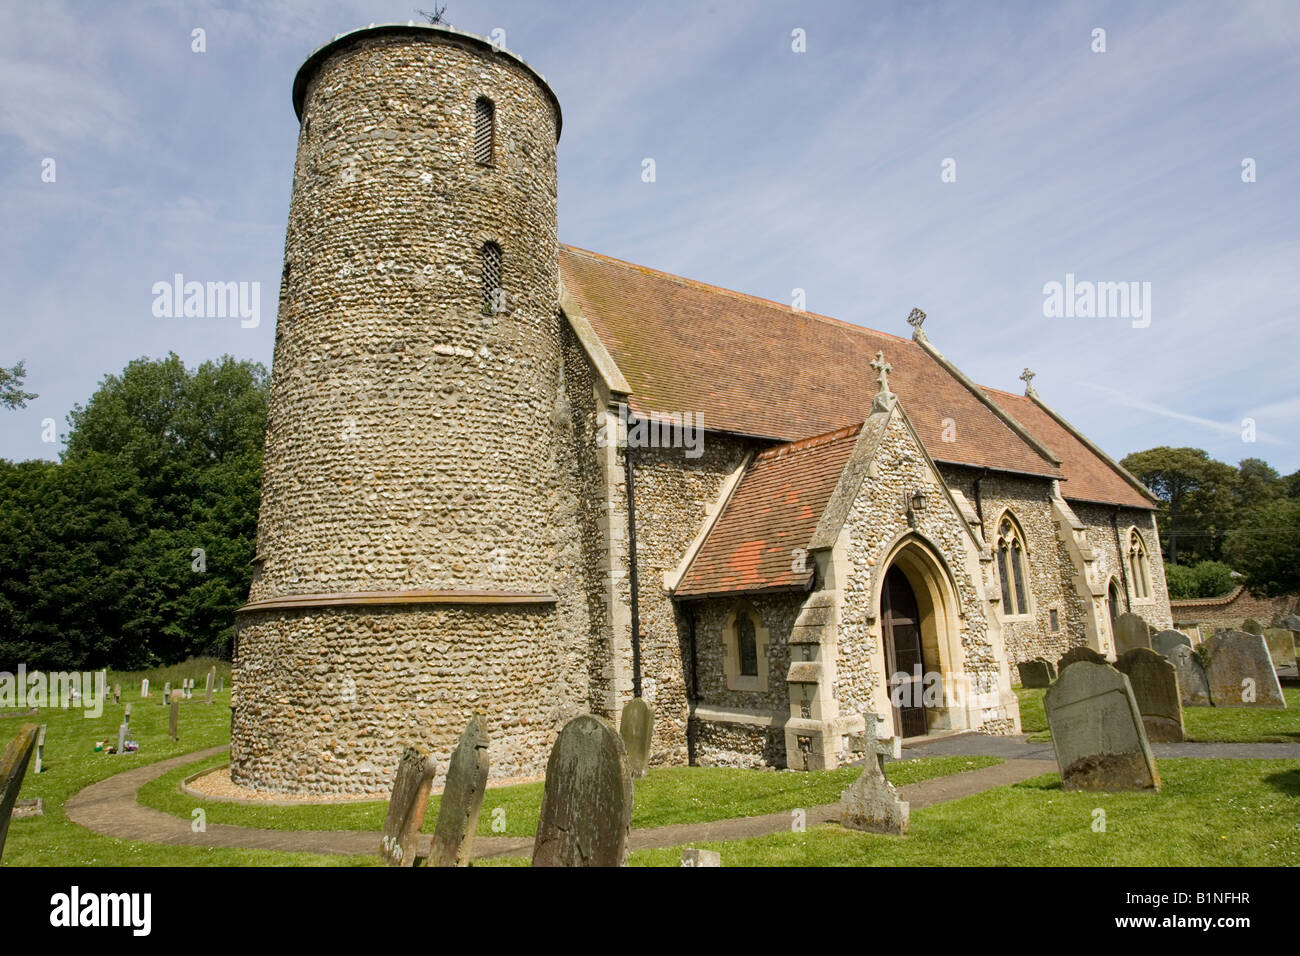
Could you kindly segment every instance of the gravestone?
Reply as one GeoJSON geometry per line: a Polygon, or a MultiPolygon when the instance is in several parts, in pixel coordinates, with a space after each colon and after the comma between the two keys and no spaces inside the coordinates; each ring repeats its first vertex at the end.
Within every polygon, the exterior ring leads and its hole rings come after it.
{"type": "Polygon", "coordinates": [[[1264,629],[1262,624],[1258,621],[1252,618],[1248,618],[1244,621],[1240,630],[1244,632],[1262,636],[1264,629]]]}
{"type": "Polygon", "coordinates": [[[164,707],[170,702],[172,693],[171,682],[169,681],[165,683],[161,702],[164,707]]]}
{"type": "Polygon", "coordinates": [[[116,705],[121,703],[121,684],[114,684],[113,689],[113,703],[116,705]]]}
{"type": "Polygon", "coordinates": [[[217,692],[219,693],[223,692],[224,688],[224,677],[217,677],[217,692]]]}
{"type": "Polygon", "coordinates": [[[1045,688],[1049,686],[1054,678],[1052,664],[1040,658],[1020,662],[1018,666],[1019,670],[1021,688],[1045,688]]]}
{"type": "Polygon", "coordinates": [[[634,697],[623,708],[620,725],[620,733],[626,749],[630,771],[633,778],[637,779],[645,776],[648,764],[653,729],[654,717],[652,708],[639,697],[634,697]]]}
{"type": "Polygon", "coordinates": [[[721,862],[720,852],[711,851],[694,848],[683,848],[681,852],[681,867],[721,867],[721,862]]]}
{"type": "Polygon", "coordinates": [[[1079,660],[1063,671],[1046,693],[1044,703],[1064,789],[1101,791],[1159,789],[1160,783],[1139,710],[1128,677],[1108,665],[1079,660]]]}
{"type": "Polygon", "coordinates": [[[569,721],[562,730],[549,756],[542,805],[532,859],[533,866],[625,866],[633,800],[633,788],[623,739],[603,719],[584,714],[569,721]]]}
{"type": "Polygon", "coordinates": [[[1300,617],[1292,613],[1281,618],[1278,622],[1278,626],[1282,628],[1294,631],[1300,630],[1300,617]]]}
{"type": "Polygon", "coordinates": [[[1212,706],[1212,701],[1204,669],[1192,648],[1179,645],[1174,647],[1169,658],[1177,673],[1182,706],[1212,706]]]}
{"type": "Polygon", "coordinates": [[[129,729],[127,723],[121,723],[119,727],[116,754],[121,755],[125,752],[126,736],[129,729]]]}
{"type": "Polygon", "coordinates": [[[186,678],[183,682],[184,699],[192,699],[195,680],[192,678],[186,678]]]}
{"type": "Polygon", "coordinates": [[[1174,630],[1162,630],[1157,633],[1152,641],[1152,650],[1168,658],[1175,646],[1183,646],[1192,647],[1191,638],[1182,632],[1174,630]]]}
{"type": "Polygon", "coordinates": [[[1255,707],[1284,709],[1286,705],[1277,675],[1262,635],[1241,631],[1220,631],[1204,644],[1208,658],[1206,674],[1211,699],[1215,707],[1255,707]]]}
{"type": "Polygon", "coordinates": [[[476,715],[471,719],[460,737],[449,764],[430,854],[424,865],[442,867],[464,867],[470,864],[478,820],[489,774],[489,741],[484,718],[476,715]]]}
{"type": "Polygon", "coordinates": [[[899,800],[897,791],[887,779],[884,770],[885,757],[901,758],[901,740],[897,737],[882,739],[877,735],[881,718],[869,712],[864,715],[866,725],[864,739],[865,760],[863,772],[853,784],[840,795],[840,823],[846,828],[870,832],[900,835],[906,833],[909,825],[910,807],[908,802],[899,800]]]}
{"type": "Polygon", "coordinates": [[[1137,648],[1121,656],[1116,663],[1116,668],[1128,677],[1149,742],[1182,742],[1185,738],[1182,704],[1176,668],[1168,659],[1151,649],[1137,648]]]}
{"type": "Polygon", "coordinates": [[[0,858],[2,856],[13,809],[18,797],[28,765],[35,750],[40,729],[36,724],[26,723],[19,728],[18,733],[9,744],[0,758],[0,858]]]}
{"type": "Polygon", "coordinates": [[[1078,661],[1083,661],[1104,665],[1108,663],[1106,658],[1094,649],[1083,645],[1070,648],[1059,660],[1057,666],[1058,675],[1064,672],[1066,667],[1078,661]]]}
{"type": "Polygon", "coordinates": [[[38,774],[43,772],[43,758],[47,727],[47,725],[43,724],[39,728],[35,748],[35,763],[34,772],[38,774]]]}
{"type": "Polygon", "coordinates": [[[1151,648],[1151,632],[1149,626],[1145,620],[1139,616],[1130,612],[1125,612],[1116,617],[1114,623],[1115,651],[1117,657],[1128,651],[1138,647],[1151,648]]]}
{"type": "Polygon", "coordinates": [[[1290,630],[1282,628],[1269,628],[1264,630],[1262,635],[1275,668],[1284,667],[1295,667],[1297,663],[1294,636],[1290,630]]]}
{"type": "Polygon", "coordinates": [[[124,722],[129,726],[131,715],[131,705],[128,701],[124,708],[124,722]]]}
{"type": "Polygon", "coordinates": [[[409,867],[415,864],[419,834],[427,808],[432,781],[436,771],[436,764],[424,750],[414,747],[407,747],[399,761],[381,837],[380,854],[388,866],[409,867]]]}
{"type": "Polygon", "coordinates": [[[214,679],[214,673],[210,670],[205,682],[205,697],[204,701],[205,705],[211,705],[213,702],[214,688],[215,684],[214,679]]]}
{"type": "Polygon", "coordinates": [[[178,728],[179,708],[182,697],[182,690],[171,691],[170,702],[169,727],[169,735],[173,741],[178,740],[178,728]]]}
{"type": "Polygon", "coordinates": [[[140,698],[147,698],[150,696],[149,691],[149,679],[143,678],[141,684],[140,698]]]}

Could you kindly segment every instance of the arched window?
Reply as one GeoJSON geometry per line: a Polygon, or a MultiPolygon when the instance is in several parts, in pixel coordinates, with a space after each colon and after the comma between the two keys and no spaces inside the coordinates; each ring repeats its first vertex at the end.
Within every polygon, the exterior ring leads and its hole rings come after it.
{"type": "Polygon", "coordinates": [[[1144,543],[1136,528],[1130,530],[1128,560],[1134,595],[1137,599],[1148,599],[1151,595],[1151,584],[1149,563],[1144,543]]]}
{"type": "Polygon", "coordinates": [[[482,303],[483,313],[493,313],[505,311],[505,293],[501,286],[502,280],[502,250],[495,242],[488,241],[482,247],[481,256],[482,303]]]}
{"type": "Polygon", "coordinates": [[[474,131],[474,155],[477,163],[490,166],[494,164],[495,110],[493,102],[485,97],[478,97],[475,106],[474,131]]]}
{"type": "Polygon", "coordinates": [[[1118,581],[1112,577],[1108,586],[1107,601],[1110,621],[1113,625],[1115,621],[1121,612],[1121,596],[1118,581]]]}
{"type": "Polygon", "coordinates": [[[743,677],[756,677],[758,673],[756,631],[753,619],[748,614],[740,615],[737,625],[737,630],[739,661],[739,675],[743,677]]]}
{"type": "Polygon", "coordinates": [[[1004,615],[1025,615],[1030,613],[1027,565],[1027,551],[1022,533],[1011,515],[1007,512],[999,522],[995,551],[1001,588],[1004,615]]]}
{"type": "Polygon", "coordinates": [[[768,684],[768,666],[767,651],[770,641],[770,634],[755,609],[749,602],[741,600],[734,605],[724,621],[722,629],[723,655],[723,670],[728,690],[766,691],[768,684]]]}

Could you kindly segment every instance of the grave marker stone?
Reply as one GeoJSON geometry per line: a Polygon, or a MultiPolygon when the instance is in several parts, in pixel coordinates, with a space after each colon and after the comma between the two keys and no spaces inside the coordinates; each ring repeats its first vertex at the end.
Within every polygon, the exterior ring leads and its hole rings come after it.
{"type": "Polygon", "coordinates": [[[626,749],[630,771],[634,780],[645,776],[649,759],[654,719],[653,709],[640,697],[634,697],[623,708],[620,725],[620,732],[626,749]]]}
{"type": "Polygon", "coordinates": [[[1128,677],[1149,742],[1182,742],[1185,738],[1182,704],[1176,669],[1173,663],[1154,650],[1138,647],[1121,656],[1116,663],[1116,668],[1128,677]]]}
{"type": "Polygon", "coordinates": [[[681,852],[681,867],[721,867],[721,862],[720,852],[711,851],[694,848],[683,848],[681,852]]]}
{"type": "Polygon", "coordinates": [[[124,708],[124,722],[129,726],[131,715],[131,703],[128,702],[124,708]]]}
{"type": "Polygon", "coordinates": [[[214,680],[213,675],[210,671],[205,683],[205,697],[204,701],[205,705],[212,705],[214,692],[214,680]]]}
{"type": "Polygon", "coordinates": [[[119,725],[116,754],[121,755],[125,753],[126,736],[129,730],[128,726],[125,722],[119,725]]]}
{"type": "Polygon", "coordinates": [[[1295,667],[1297,662],[1294,637],[1290,630],[1282,628],[1268,628],[1263,631],[1263,637],[1275,669],[1281,667],[1295,667]]]}
{"type": "Polygon", "coordinates": [[[1018,666],[1021,686],[1025,688],[1045,688],[1049,686],[1054,678],[1052,665],[1041,658],[1034,659],[1020,662],[1018,666]]]}
{"type": "Polygon", "coordinates": [[[35,748],[35,763],[34,772],[38,774],[43,772],[43,754],[46,737],[47,725],[43,724],[39,728],[35,748]]]}
{"type": "Polygon", "coordinates": [[[163,706],[167,706],[171,699],[172,691],[171,682],[169,681],[165,683],[161,702],[163,706]]]}
{"type": "Polygon", "coordinates": [[[113,703],[116,705],[121,703],[121,684],[114,684],[113,689],[113,703]]]}
{"type": "Polygon", "coordinates": [[[140,698],[147,698],[150,696],[149,691],[149,678],[143,678],[141,684],[140,698]]]}
{"type": "Polygon", "coordinates": [[[427,808],[432,780],[436,772],[436,764],[424,750],[414,747],[407,747],[399,761],[381,838],[380,855],[389,866],[408,867],[415,865],[419,833],[427,808]]]}
{"type": "Polygon", "coordinates": [[[1128,677],[1108,665],[1077,660],[1063,671],[1046,693],[1044,703],[1064,789],[1101,791],[1159,789],[1160,782],[1138,707],[1128,677]]]}
{"type": "Polygon", "coordinates": [[[1152,641],[1152,649],[1158,653],[1168,658],[1175,646],[1183,646],[1192,647],[1192,639],[1187,635],[1177,630],[1162,630],[1157,633],[1152,641]]]}
{"type": "Polygon", "coordinates": [[[1241,631],[1221,631],[1213,636],[1205,645],[1208,660],[1206,675],[1211,699],[1215,707],[1255,707],[1285,709],[1286,704],[1277,675],[1262,635],[1241,631]]]}
{"type": "Polygon", "coordinates": [[[570,719],[559,735],[548,760],[543,798],[532,860],[533,866],[625,866],[634,793],[623,740],[606,721],[590,714],[570,719]]]}
{"type": "Polygon", "coordinates": [[[224,688],[224,677],[217,677],[217,692],[219,693],[223,692],[224,688]]]}
{"type": "Polygon", "coordinates": [[[182,690],[171,691],[170,703],[169,726],[169,735],[173,741],[178,740],[178,728],[179,708],[182,697],[182,690]]]}
{"type": "Polygon", "coordinates": [[[1204,669],[1192,648],[1179,645],[1174,647],[1169,658],[1177,673],[1182,706],[1212,706],[1212,701],[1204,669]]]}
{"type": "Polygon", "coordinates": [[[1262,636],[1264,629],[1262,624],[1258,621],[1252,618],[1247,618],[1243,623],[1240,631],[1262,636]]]}
{"type": "Polygon", "coordinates": [[[1098,664],[1107,664],[1107,659],[1097,651],[1087,646],[1076,646],[1067,651],[1059,660],[1057,666],[1058,675],[1064,672],[1065,668],[1071,664],[1080,661],[1085,661],[1098,664]]]}
{"type": "Polygon", "coordinates": [[[878,729],[882,718],[868,711],[865,715],[865,729],[864,742],[865,756],[863,772],[853,784],[840,795],[840,823],[847,828],[870,832],[902,835],[907,832],[910,816],[909,802],[899,800],[897,791],[887,779],[884,770],[885,757],[901,758],[901,741],[897,736],[883,739],[878,736],[878,729]]]}
{"type": "Polygon", "coordinates": [[[1137,647],[1151,648],[1151,631],[1146,621],[1139,616],[1130,612],[1120,613],[1114,622],[1115,652],[1117,656],[1137,647]]]}
{"type": "Polygon", "coordinates": [[[0,757],[0,857],[2,857],[13,808],[17,800],[26,771],[36,746],[40,728],[33,723],[24,723],[0,757]]]}
{"type": "Polygon", "coordinates": [[[464,867],[470,864],[478,820],[489,774],[489,741],[484,717],[476,715],[471,719],[460,737],[449,764],[431,849],[425,865],[440,867],[464,867]]]}

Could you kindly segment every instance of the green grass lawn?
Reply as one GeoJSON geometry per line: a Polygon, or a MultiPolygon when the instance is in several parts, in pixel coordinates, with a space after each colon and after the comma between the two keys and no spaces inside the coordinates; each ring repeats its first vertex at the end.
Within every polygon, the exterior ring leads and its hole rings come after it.
{"type": "MultiPolygon", "coordinates": [[[[781,833],[734,842],[697,844],[721,852],[723,866],[922,866],[945,865],[1010,866],[1300,866],[1300,769],[1293,760],[1160,760],[1163,792],[1100,794],[1062,791],[1056,773],[913,812],[910,832],[905,838],[861,833],[832,826],[817,826],[803,833],[781,833]],[[1105,832],[1094,830],[1098,810],[1105,811],[1105,832]]],[[[680,866],[680,848],[633,852],[630,865],[680,866]]],[[[500,865],[519,865],[519,860],[501,860],[500,865]]]]}
{"type": "MultiPolygon", "coordinates": [[[[1184,707],[1184,725],[1188,740],[1198,742],[1255,742],[1300,743],[1300,688],[1284,687],[1283,691],[1287,704],[1287,710],[1240,708],[1184,707]]],[[[1020,701],[1022,728],[1031,741],[1047,741],[1051,740],[1042,701],[1046,689],[1026,689],[1015,687],[1020,701]]]]}
{"type": "MultiPolygon", "coordinates": [[[[809,773],[698,767],[652,768],[645,778],[635,782],[633,828],[644,828],[760,815],[835,802],[861,771],[853,767],[809,773]]],[[[180,780],[202,769],[222,765],[228,758],[220,755],[173,771],[140,789],[138,802],[189,820],[195,807],[203,807],[209,823],[224,823],[272,829],[329,830],[351,829],[380,831],[386,811],[386,801],[345,804],[320,804],[289,807],[257,806],[198,800],[179,791],[180,780]]],[[[485,796],[478,829],[479,835],[534,836],[540,811],[543,784],[539,782],[490,789],[485,796]]],[[[1000,757],[945,756],[890,763],[888,775],[898,785],[1000,764],[1000,757]]],[[[424,832],[433,832],[441,799],[434,795],[426,812],[424,832]]]]}

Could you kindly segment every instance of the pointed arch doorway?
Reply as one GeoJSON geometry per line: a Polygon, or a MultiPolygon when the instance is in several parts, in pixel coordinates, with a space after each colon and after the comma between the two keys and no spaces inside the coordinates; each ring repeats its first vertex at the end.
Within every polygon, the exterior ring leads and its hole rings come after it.
{"type": "Polygon", "coordinates": [[[926,670],[919,603],[906,574],[896,563],[887,572],[881,598],[882,622],[889,690],[893,713],[895,733],[905,737],[919,736],[927,733],[928,724],[924,707],[923,676],[926,670]]]}

